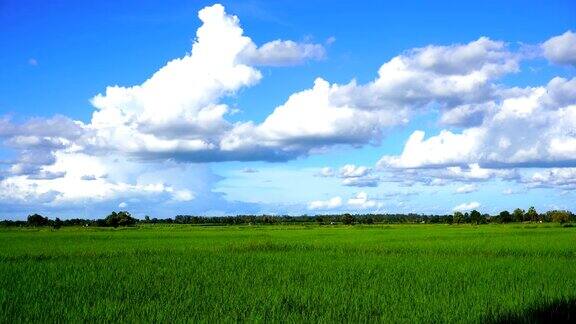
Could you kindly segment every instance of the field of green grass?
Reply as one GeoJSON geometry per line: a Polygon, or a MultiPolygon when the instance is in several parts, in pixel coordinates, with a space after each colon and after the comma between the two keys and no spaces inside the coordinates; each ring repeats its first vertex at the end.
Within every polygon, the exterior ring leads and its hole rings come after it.
{"type": "Polygon", "coordinates": [[[522,316],[535,307],[576,299],[576,228],[567,228],[552,224],[529,224],[472,226],[428,225],[206,227],[184,226],[144,226],[120,229],[77,228],[47,229],[0,229],[0,322],[107,321],[144,322],[157,321],[239,321],[337,322],[346,321],[428,322],[482,322],[522,316]]]}

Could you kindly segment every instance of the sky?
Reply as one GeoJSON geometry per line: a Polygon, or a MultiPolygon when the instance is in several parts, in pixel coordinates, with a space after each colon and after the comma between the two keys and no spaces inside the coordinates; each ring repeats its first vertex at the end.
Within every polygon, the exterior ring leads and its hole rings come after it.
{"type": "Polygon", "coordinates": [[[193,215],[371,213],[408,213],[447,214],[475,209],[493,214],[505,209],[536,207],[539,211],[576,208],[576,4],[572,1],[409,1],[393,2],[371,1],[221,1],[28,1],[0,0],[0,145],[0,219],[25,219],[31,212],[59,218],[101,218],[113,210],[126,210],[138,217],[172,217],[181,213],[193,215]]]}

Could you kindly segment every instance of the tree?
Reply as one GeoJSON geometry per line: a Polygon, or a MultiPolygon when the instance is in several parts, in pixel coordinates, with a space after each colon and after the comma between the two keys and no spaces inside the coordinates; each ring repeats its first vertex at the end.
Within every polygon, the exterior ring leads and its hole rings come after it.
{"type": "Polygon", "coordinates": [[[506,210],[499,213],[500,221],[502,223],[507,223],[513,221],[512,215],[506,210]]]}
{"type": "Polygon", "coordinates": [[[539,217],[538,213],[537,212],[533,206],[529,208],[525,216],[526,220],[533,221],[537,221],[539,217]]]}
{"type": "Polygon", "coordinates": [[[463,213],[459,211],[455,211],[453,215],[453,223],[458,224],[463,223],[464,221],[464,217],[463,213]]]}
{"type": "Polygon", "coordinates": [[[355,220],[355,217],[349,214],[344,214],[342,218],[342,222],[346,225],[353,225],[355,220]]]}
{"type": "Polygon", "coordinates": [[[483,223],[483,217],[480,212],[476,210],[472,210],[470,214],[470,220],[472,223],[479,224],[483,223]]]}
{"type": "Polygon", "coordinates": [[[121,211],[117,213],[113,211],[112,213],[105,218],[104,222],[106,226],[118,227],[119,226],[128,226],[136,224],[137,220],[131,216],[129,212],[125,211],[121,211]]]}
{"type": "Polygon", "coordinates": [[[55,229],[60,229],[63,224],[62,220],[61,220],[57,217],[52,224],[52,228],[55,229]]]}
{"type": "Polygon", "coordinates": [[[523,209],[517,208],[513,211],[513,215],[514,221],[518,222],[522,222],[524,219],[524,215],[525,213],[523,209]]]}
{"type": "Polygon", "coordinates": [[[38,214],[32,214],[27,217],[27,225],[30,226],[47,226],[49,223],[49,219],[38,214]]]}
{"type": "Polygon", "coordinates": [[[571,212],[563,210],[551,210],[553,211],[548,211],[546,214],[547,218],[554,222],[563,223],[570,222],[570,221],[573,216],[571,212]]]}

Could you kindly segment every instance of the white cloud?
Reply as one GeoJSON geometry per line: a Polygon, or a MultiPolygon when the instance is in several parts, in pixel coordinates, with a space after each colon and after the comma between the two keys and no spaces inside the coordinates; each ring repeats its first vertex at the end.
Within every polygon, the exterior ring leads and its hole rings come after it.
{"type": "Polygon", "coordinates": [[[125,202],[122,202],[118,204],[118,207],[121,208],[125,208],[129,205],[125,202]]]}
{"type": "Polygon", "coordinates": [[[379,177],[372,175],[372,169],[364,166],[357,166],[352,164],[348,164],[339,169],[339,177],[342,178],[342,185],[346,186],[361,187],[376,187],[380,181],[379,177]]]}
{"type": "Polygon", "coordinates": [[[468,211],[479,208],[481,205],[480,203],[473,201],[475,202],[463,203],[454,207],[453,210],[454,211],[468,211]]]}
{"type": "Polygon", "coordinates": [[[468,44],[447,46],[432,46],[416,49],[394,58],[381,67],[375,80],[364,85],[358,85],[354,80],[345,85],[332,84],[321,78],[317,78],[312,88],[291,95],[285,103],[277,108],[259,125],[250,122],[238,124],[220,141],[220,150],[258,158],[262,153],[280,160],[323,151],[329,147],[340,144],[359,145],[378,142],[387,128],[407,123],[411,114],[433,103],[440,103],[445,110],[461,105],[484,102],[498,95],[497,89],[490,81],[504,74],[518,70],[517,57],[509,52],[504,43],[482,38],[468,44]]]}
{"type": "Polygon", "coordinates": [[[327,200],[321,200],[311,201],[308,205],[308,209],[313,210],[328,210],[337,208],[341,206],[342,206],[342,198],[337,196],[327,200]]]}
{"type": "Polygon", "coordinates": [[[345,178],[358,177],[362,177],[368,175],[371,171],[371,169],[367,167],[363,166],[356,166],[352,164],[347,164],[341,168],[339,173],[340,177],[345,178]]]}
{"type": "Polygon", "coordinates": [[[169,185],[156,178],[147,180],[147,172],[160,173],[163,165],[145,165],[116,156],[96,157],[82,153],[66,151],[57,151],[55,155],[55,164],[43,166],[38,175],[51,175],[42,177],[22,175],[8,177],[0,181],[0,201],[7,200],[14,202],[24,202],[35,197],[45,197],[43,202],[52,206],[69,204],[80,201],[103,201],[121,198],[156,196],[164,195],[168,199],[180,201],[188,201],[194,198],[193,193],[187,189],[177,188],[173,185],[169,185]]]}
{"type": "Polygon", "coordinates": [[[285,66],[301,64],[307,60],[319,60],[325,58],[325,50],[323,46],[319,44],[303,43],[298,43],[288,40],[273,40],[275,41],[268,42],[257,48],[253,43],[246,48],[242,54],[242,59],[251,65],[278,66],[285,66]]]}
{"type": "Polygon", "coordinates": [[[335,174],[334,170],[330,167],[322,167],[316,174],[316,176],[323,177],[333,177],[335,174]]]}
{"type": "Polygon", "coordinates": [[[366,176],[364,177],[358,177],[344,178],[342,181],[342,185],[346,186],[359,187],[377,187],[380,181],[380,178],[375,176],[366,176]]]}
{"type": "Polygon", "coordinates": [[[181,190],[177,190],[173,191],[173,195],[172,196],[173,200],[181,202],[190,201],[194,199],[195,198],[194,193],[189,190],[185,189],[181,190]]]}
{"type": "Polygon", "coordinates": [[[527,191],[525,190],[516,190],[511,188],[507,188],[502,191],[502,194],[507,195],[512,195],[517,194],[524,193],[527,191]]]}
{"type": "Polygon", "coordinates": [[[428,186],[444,186],[455,182],[460,183],[472,183],[489,181],[494,179],[515,180],[520,180],[520,173],[515,169],[505,168],[507,169],[494,169],[482,168],[476,163],[463,166],[442,167],[422,168],[389,168],[386,164],[377,166],[384,175],[380,179],[387,182],[395,182],[405,186],[411,186],[418,183],[428,186]]]}
{"type": "Polygon", "coordinates": [[[494,102],[485,102],[487,103],[475,104],[467,104],[461,105],[449,110],[445,111],[441,116],[440,123],[445,125],[465,127],[477,126],[482,124],[485,116],[495,109],[495,105],[494,102]]]}
{"type": "MultiPolygon", "coordinates": [[[[250,121],[230,122],[225,118],[232,112],[227,99],[258,83],[262,76],[256,65],[292,65],[323,58],[326,52],[323,45],[276,39],[259,47],[244,33],[237,17],[226,13],[222,5],[213,5],[198,12],[202,25],[198,30],[190,53],[169,62],[141,84],[132,86],[111,86],[91,100],[95,110],[89,124],[59,116],[49,119],[34,119],[18,125],[5,118],[0,120],[0,137],[4,145],[17,151],[18,157],[3,163],[8,166],[0,172],[0,199],[31,199],[34,195],[45,201],[67,202],[84,199],[109,199],[142,195],[159,195],[171,201],[191,201],[198,193],[182,184],[165,183],[162,179],[145,180],[134,174],[151,166],[173,170],[172,161],[197,162],[240,160],[282,161],[324,152],[333,147],[343,145],[358,147],[368,144],[378,144],[389,129],[408,123],[413,114],[439,108],[442,124],[469,128],[459,132],[445,130],[427,139],[422,131],[413,132],[401,155],[383,157],[378,166],[391,169],[407,183],[423,177],[431,184],[446,181],[482,181],[496,177],[513,177],[513,173],[495,167],[546,165],[570,166],[576,163],[576,79],[555,78],[545,87],[503,89],[495,80],[518,69],[519,55],[511,52],[505,43],[482,37],[469,43],[443,46],[432,45],[407,51],[383,64],[372,82],[360,84],[353,80],[346,84],[335,84],[318,77],[311,88],[293,94],[259,123],[250,121]],[[132,168],[131,177],[121,174],[132,168]],[[424,171],[409,168],[434,168],[424,171]]],[[[347,165],[338,174],[345,186],[377,186],[381,177],[374,176],[370,167],[347,165]]],[[[546,55],[559,62],[570,62],[573,33],[568,32],[543,44],[546,55]]],[[[335,176],[335,170],[322,169],[320,176],[335,176]]],[[[337,201],[335,196],[326,206],[335,206],[337,201]]],[[[363,195],[350,199],[359,202],[363,195]]],[[[372,204],[366,195],[364,204],[372,204]]]]}
{"type": "Polygon", "coordinates": [[[416,131],[409,137],[400,156],[384,156],[379,163],[379,167],[406,168],[420,168],[446,166],[453,166],[476,163],[486,167],[543,166],[567,166],[576,165],[576,110],[576,78],[569,80],[561,78],[553,78],[546,87],[527,88],[507,93],[508,97],[500,102],[494,112],[489,115],[480,126],[468,128],[459,133],[443,129],[438,135],[425,139],[424,131],[416,131]]]}
{"type": "Polygon", "coordinates": [[[478,186],[474,184],[465,184],[465,185],[458,187],[454,192],[462,194],[474,192],[478,190],[478,186]]]}
{"type": "Polygon", "coordinates": [[[530,187],[537,187],[554,188],[566,190],[572,190],[576,189],[576,168],[551,168],[533,172],[531,176],[527,176],[521,180],[530,187]]]}
{"type": "Polygon", "coordinates": [[[567,30],[564,34],[557,36],[551,38],[542,44],[541,46],[544,52],[544,56],[553,63],[563,65],[576,65],[576,33],[567,30]]]}
{"type": "Polygon", "coordinates": [[[375,200],[373,200],[369,199],[368,194],[365,192],[358,192],[355,197],[349,198],[347,202],[350,206],[361,209],[365,209],[377,207],[381,207],[383,205],[375,200]]]}

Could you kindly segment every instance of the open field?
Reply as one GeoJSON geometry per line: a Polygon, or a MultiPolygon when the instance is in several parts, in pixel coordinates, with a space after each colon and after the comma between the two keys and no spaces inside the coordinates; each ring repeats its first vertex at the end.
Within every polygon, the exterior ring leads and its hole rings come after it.
{"type": "Polygon", "coordinates": [[[552,224],[537,225],[515,224],[511,225],[457,226],[441,225],[341,226],[272,226],[248,227],[143,226],[123,229],[82,228],[44,229],[0,229],[0,322],[29,321],[204,321],[225,320],[319,321],[474,322],[522,317],[538,306],[576,300],[576,229],[552,224]]]}

